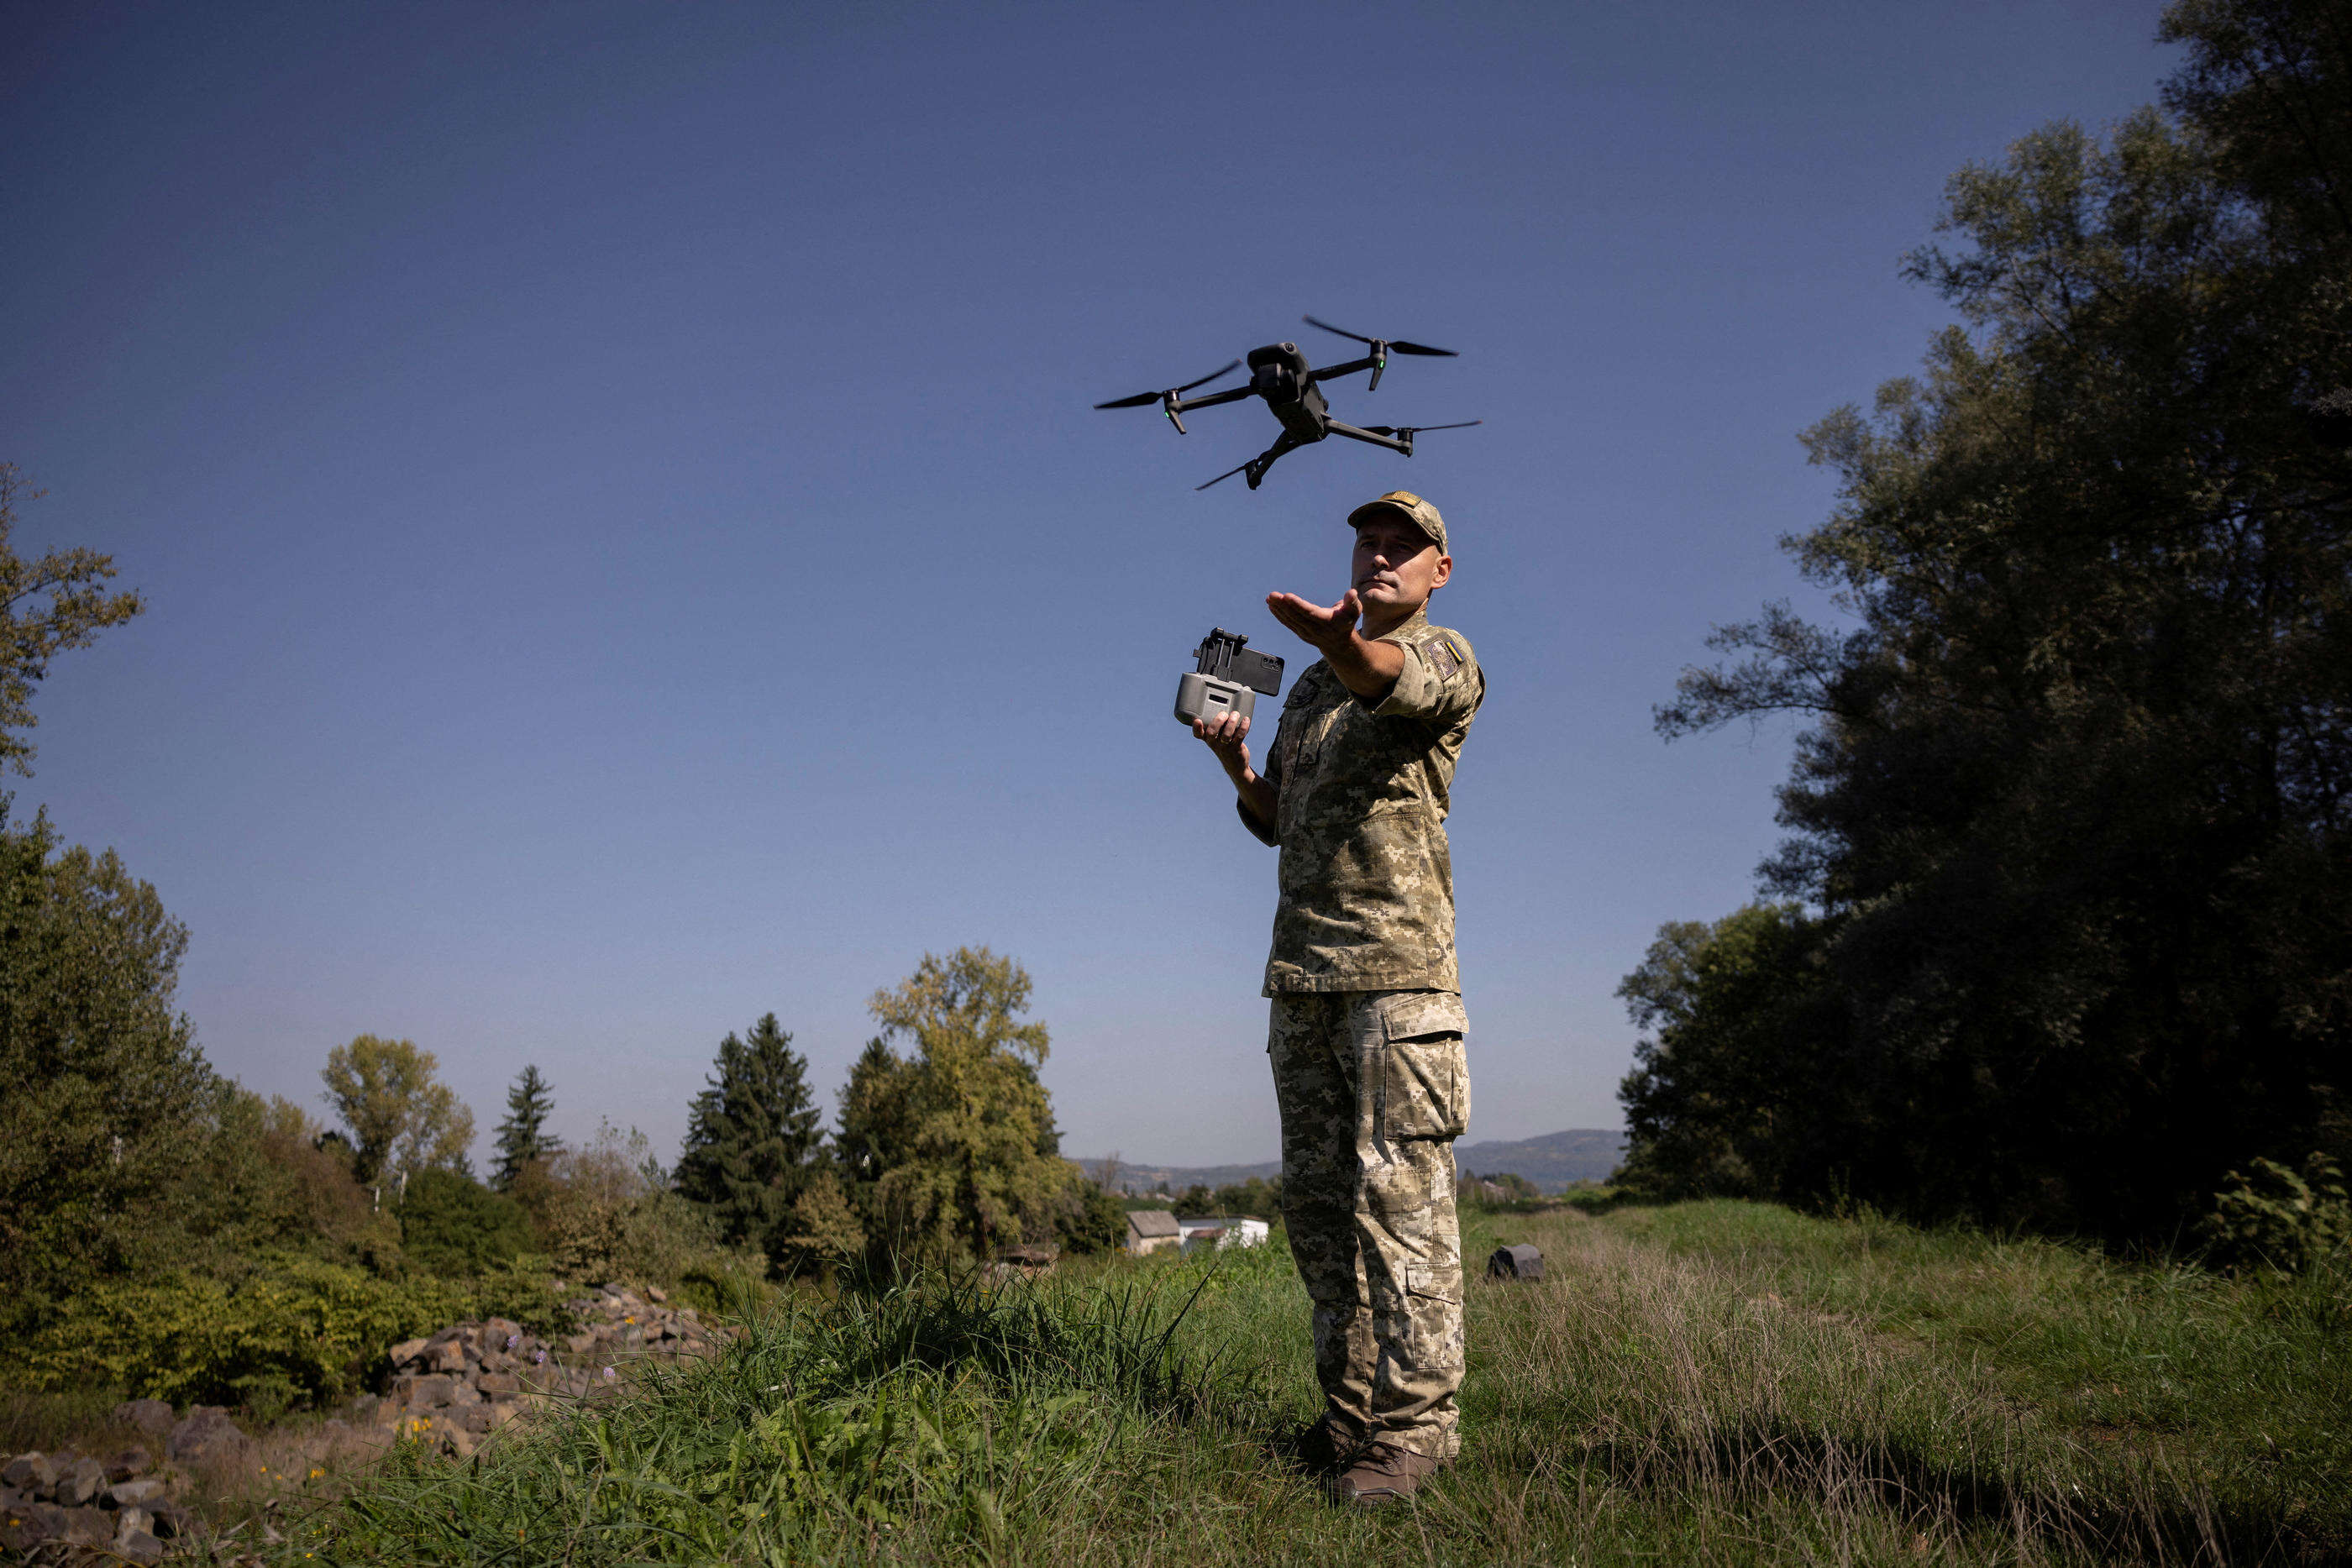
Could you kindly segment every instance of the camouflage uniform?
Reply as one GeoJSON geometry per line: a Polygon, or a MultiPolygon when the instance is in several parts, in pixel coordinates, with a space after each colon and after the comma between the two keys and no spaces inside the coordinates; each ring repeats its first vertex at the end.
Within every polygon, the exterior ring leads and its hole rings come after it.
{"type": "Polygon", "coordinates": [[[1342,1432],[1380,1438],[1435,1458],[1458,1451],[1456,1397],[1464,1369],[1463,1274],[1454,1204],[1453,1144],[1469,1116],[1465,1013],[1458,991],[1449,852],[1444,824],[1452,777],[1485,684],[1466,641],[1417,615],[1382,638],[1404,649],[1404,668],[1391,693],[1376,708],[1357,698],[1321,661],[1300,675],[1285,706],[1264,776],[1276,792],[1276,821],[1270,831],[1242,810],[1251,831],[1280,848],[1280,895],[1265,987],[1272,1001],[1268,1047],[1282,1119],[1285,1218],[1294,1255],[1313,1304],[1314,1348],[1328,1415],[1342,1432]]]}

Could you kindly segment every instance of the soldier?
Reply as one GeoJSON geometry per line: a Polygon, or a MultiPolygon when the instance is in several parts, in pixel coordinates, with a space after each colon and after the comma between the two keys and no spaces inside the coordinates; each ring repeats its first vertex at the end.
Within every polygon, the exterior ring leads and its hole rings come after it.
{"type": "Polygon", "coordinates": [[[1268,595],[1271,612],[1323,655],[1292,685],[1262,775],[1251,768],[1247,720],[1232,715],[1193,726],[1233,779],[1243,824],[1279,852],[1278,900],[1264,993],[1272,999],[1268,1047],[1282,1124],[1283,1207],[1292,1249],[1313,1305],[1313,1337],[1325,1410],[1300,1443],[1340,1501],[1372,1505],[1409,1496],[1458,1450],[1456,1396],[1464,1370],[1463,1274],[1454,1195],[1454,1140],[1466,1125],[1469,1100],[1445,818],[1454,768],[1485,686],[1467,641],[1427,621],[1425,605],[1453,571],[1445,522],[1430,502],[1399,490],[1355,509],[1352,588],[1328,609],[1286,592],[1268,595]]]}

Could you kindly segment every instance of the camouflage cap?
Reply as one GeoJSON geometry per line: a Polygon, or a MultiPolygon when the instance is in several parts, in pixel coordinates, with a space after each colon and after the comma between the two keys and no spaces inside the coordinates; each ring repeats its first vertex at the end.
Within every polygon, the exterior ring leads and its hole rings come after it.
{"type": "Polygon", "coordinates": [[[1349,515],[1348,521],[1351,528],[1384,512],[1398,515],[1417,528],[1434,542],[1442,553],[1451,555],[1446,526],[1437,508],[1425,499],[1411,492],[1399,490],[1387,493],[1356,508],[1349,515]]]}

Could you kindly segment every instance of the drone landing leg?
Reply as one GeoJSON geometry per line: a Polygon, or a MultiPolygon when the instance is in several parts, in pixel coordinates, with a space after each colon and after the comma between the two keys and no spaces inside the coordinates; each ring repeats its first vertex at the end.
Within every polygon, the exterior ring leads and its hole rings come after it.
{"type": "Polygon", "coordinates": [[[1244,466],[1244,473],[1250,490],[1258,488],[1265,474],[1281,456],[1307,444],[1294,436],[1286,429],[1276,439],[1273,445],[1244,466]]]}

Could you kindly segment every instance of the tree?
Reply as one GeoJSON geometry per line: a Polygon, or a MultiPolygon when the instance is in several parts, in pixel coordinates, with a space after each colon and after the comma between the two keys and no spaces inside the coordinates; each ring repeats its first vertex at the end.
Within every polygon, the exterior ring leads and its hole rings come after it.
{"type": "Polygon", "coordinates": [[[1669,922],[1617,991],[1643,1036],[1635,1048],[1635,1066],[1621,1085],[1632,1152],[1619,1182],[1663,1198],[1779,1194],[1806,1096],[1818,1093],[1820,1073],[1806,1053],[1818,927],[1796,904],[1755,904],[1715,923],[1669,922]]]}
{"type": "Polygon", "coordinates": [[[1119,1197],[1096,1180],[1083,1176],[1070,1183],[1055,1216],[1055,1237],[1063,1249],[1074,1254],[1087,1255],[1114,1252],[1124,1247],[1127,1229],[1127,1207],[1119,1197]]]}
{"type": "Polygon", "coordinates": [[[331,1051],[321,1076],[327,1087],[325,1098],[343,1122],[354,1151],[354,1175],[366,1186],[432,1167],[466,1173],[474,1125],[472,1113],[458,1101],[453,1090],[436,1081],[437,1058],[409,1041],[363,1034],[331,1051]]]}
{"type": "Polygon", "coordinates": [[[54,551],[27,562],[10,545],[18,498],[38,499],[43,492],[26,490],[21,471],[13,464],[0,463],[0,762],[26,775],[36,748],[17,733],[38,724],[30,706],[34,686],[46,676],[49,660],[61,651],[89,645],[100,630],[126,622],[140,612],[144,603],[135,591],[108,593],[102,585],[116,574],[111,557],[83,549],[54,551]]]}
{"type": "Polygon", "coordinates": [[[791,1050],[791,1039],[772,1012],[761,1017],[741,1040],[731,1032],[722,1040],[709,1085],[696,1099],[675,1179],[680,1195],[709,1207],[730,1245],[756,1247],[778,1257],[792,1222],[792,1207],[810,1175],[822,1142],[822,1114],[813,1103],[804,1058],[791,1050]]]}
{"type": "Polygon", "coordinates": [[[114,853],[59,847],[44,813],[26,825],[9,824],[0,798],[0,1297],[9,1309],[29,1309],[90,1281],[150,1264],[184,1245],[185,1228],[205,1196],[184,1179],[201,1161],[224,1089],[196,1045],[190,1021],[175,1009],[176,971],[188,937],[150,884],[131,876],[114,853]]]}
{"type": "Polygon", "coordinates": [[[885,1029],[862,1055],[843,1094],[841,1151],[863,1186],[869,1248],[880,1261],[895,1258],[937,1260],[992,1251],[1000,1244],[1051,1237],[1081,1175],[1056,1153],[1049,1098],[1037,1074],[1050,1044],[1043,1023],[1017,1021],[1028,1006],[1033,983],[1018,964],[982,948],[961,948],[945,959],[928,954],[907,981],[875,995],[870,1009],[885,1029]],[[909,1041],[913,1054],[899,1055],[891,1041],[909,1041]]]}
{"type": "Polygon", "coordinates": [[[808,1178],[791,1206],[789,1221],[775,1255],[790,1269],[812,1268],[827,1272],[860,1259],[868,1242],[865,1228],[835,1172],[820,1167],[808,1178]]]}
{"type": "Polygon", "coordinates": [[[490,1184],[499,1193],[507,1191],[525,1166],[562,1152],[562,1141],[544,1131],[544,1124],[553,1109],[551,1090],[534,1066],[529,1063],[508,1092],[508,1117],[497,1126],[498,1163],[490,1184]]]}
{"type": "Polygon", "coordinates": [[[457,1275],[479,1274],[535,1249],[531,1227],[523,1208],[513,1199],[448,1168],[422,1168],[405,1185],[398,1207],[403,1250],[409,1260],[438,1273],[457,1275]]]}
{"type": "Polygon", "coordinates": [[[1764,869],[1768,889],[1813,909],[1820,995],[1802,1029],[1731,1029],[1702,1005],[1707,1052],[1673,1051],[1628,1081],[1640,1160],[1727,1146],[1782,1197],[1855,1196],[1902,1209],[2141,1236],[2171,1235],[2234,1166],[2345,1149],[2352,997],[2352,451],[2306,413],[2352,380],[2352,291],[2343,287],[2352,75],[2337,5],[2306,0],[2182,0],[2163,25],[2189,52],[2166,99],[2100,139],[2062,121],[1952,179],[1943,228],[1963,243],[1917,252],[1908,269],[1956,304],[1963,321],[1934,340],[1922,375],[1881,388],[1874,413],[1839,410],[1807,434],[1812,455],[1842,478],[1833,516],[1788,546],[1853,620],[1850,631],[1808,626],[1782,606],[1713,639],[1737,663],[1688,673],[1658,719],[1668,736],[1776,713],[1806,723],[1780,808],[1790,837],[1764,869]]]}

